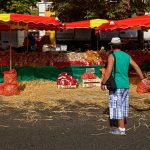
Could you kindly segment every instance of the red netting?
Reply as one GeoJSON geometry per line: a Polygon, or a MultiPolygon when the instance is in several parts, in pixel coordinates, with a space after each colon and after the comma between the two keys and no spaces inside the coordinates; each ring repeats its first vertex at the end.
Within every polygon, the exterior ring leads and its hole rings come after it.
{"type": "Polygon", "coordinates": [[[0,87],[0,95],[3,95],[4,88],[4,84],[1,84],[0,87]]]}
{"type": "Polygon", "coordinates": [[[150,80],[149,80],[145,79],[147,80],[141,81],[137,84],[137,90],[136,88],[137,93],[141,94],[148,93],[150,90],[150,80]]]}
{"type": "Polygon", "coordinates": [[[3,95],[7,96],[14,95],[19,95],[20,94],[19,90],[18,85],[7,84],[6,86],[5,84],[3,91],[4,89],[3,94],[3,95]]]}
{"type": "Polygon", "coordinates": [[[15,69],[13,69],[9,71],[5,71],[4,74],[4,85],[3,83],[0,87],[0,94],[7,96],[13,95],[17,95],[20,94],[19,90],[17,77],[17,73],[15,69]]]}
{"type": "Polygon", "coordinates": [[[13,69],[9,71],[5,71],[4,74],[4,84],[17,84],[18,86],[17,73],[15,69],[13,69]]]}

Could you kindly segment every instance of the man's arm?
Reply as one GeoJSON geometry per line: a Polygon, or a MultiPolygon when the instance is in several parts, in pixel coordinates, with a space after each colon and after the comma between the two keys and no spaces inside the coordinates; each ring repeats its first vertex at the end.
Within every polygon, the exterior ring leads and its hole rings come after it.
{"type": "Polygon", "coordinates": [[[135,69],[136,72],[139,76],[141,80],[144,79],[143,73],[142,72],[140,68],[132,58],[131,57],[130,62],[131,66],[135,69]]]}
{"type": "Polygon", "coordinates": [[[103,78],[102,84],[105,84],[106,82],[109,78],[111,74],[114,62],[114,58],[110,55],[108,57],[108,63],[104,76],[104,80],[103,78]]]}

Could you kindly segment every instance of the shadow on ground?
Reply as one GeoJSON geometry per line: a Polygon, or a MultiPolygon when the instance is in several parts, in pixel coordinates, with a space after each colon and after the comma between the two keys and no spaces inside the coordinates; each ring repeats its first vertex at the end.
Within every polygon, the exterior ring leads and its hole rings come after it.
{"type": "Polygon", "coordinates": [[[149,143],[150,141],[150,116],[149,111],[145,112],[137,112],[131,108],[127,126],[127,136],[122,137],[109,134],[109,130],[108,116],[105,114],[103,114],[103,110],[105,109],[96,104],[84,103],[77,101],[73,103],[70,103],[64,99],[59,99],[56,106],[52,107],[46,107],[44,102],[27,102],[23,103],[22,108],[14,108],[9,105],[5,102],[1,102],[0,119],[0,147],[4,150],[128,150],[148,150],[150,147],[149,143]]]}

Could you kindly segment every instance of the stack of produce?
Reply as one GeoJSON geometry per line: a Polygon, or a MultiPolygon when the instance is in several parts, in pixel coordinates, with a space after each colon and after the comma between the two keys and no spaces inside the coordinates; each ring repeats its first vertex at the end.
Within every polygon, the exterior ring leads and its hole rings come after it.
{"type": "Polygon", "coordinates": [[[5,71],[4,74],[4,83],[0,85],[0,94],[7,96],[14,95],[18,95],[19,93],[19,89],[17,77],[17,73],[16,70],[13,69],[9,71],[5,71]]]}
{"type": "MultiPolygon", "coordinates": [[[[94,61],[87,61],[87,57],[86,53],[71,53],[73,52],[67,53],[61,53],[52,51],[47,53],[37,52],[21,53],[17,53],[13,55],[12,56],[12,60],[13,66],[20,66],[18,67],[25,66],[34,66],[32,67],[41,66],[55,66],[57,68],[61,68],[70,66],[74,66],[78,65],[81,66],[98,65],[102,65],[103,62],[102,62],[101,58],[98,59],[94,61]]],[[[8,57],[10,56],[5,56],[8,57]]]]}
{"type": "Polygon", "coordinates": [[[149,64],[150,62],[150,51],[146,49],[142,50],[138,50],[136,51],[132,50],[128,50],[127,53],[133,58],[136,63],[140,65],[141,64],[149,64]]]}
{"type": "MultiPolygon", "coordinates": [[[[107,59],[108,53],[106,52],[88,50],[87,52],[74,52],[62,53],[55,51],[51,51],[47,53],[39,52],[29,52],[19,53],[15,53],[15,51],[12,51],[12,65],[15,67],[30,66],[34,67],[41,66],[54,66],[58,68],[66,67],[71,66],[81,66],[100,65],[105,65],[105,63],[107,59]]],[[[134,59],[138,64],[149,64],[150,62],[150,56],[149,51],[127,51],[134,59]]],[[[9,54],[10,53],[9,50],[5,50],[7,51],[0,51],[0,58],[1,58],[0,62],[1,66],[8,66],[10,57],[9,54]]]]}
{"type": "Polygon", "coordinates": [[[95,63],[103,65],[101,64],[103,64],[103,60],[102,60],[101,56],[98,51],[88,50],[86,52],[86,56],[88,56],[84,59],[88,62],[89,62],[89,64],[95,63]]]}
{"type": "Polygon", "coordinates": [[[89,72],[84,72],[82,76],[81,77],[82,81],[84,79],[96,79],[97,77],[93,72],[87,73],[89,72]]]}
{"type": "Polygon", "coordinates": [[[82,86],[85,87],[89,87],[100,86],[101,79],[94,74],[93,72],[88,72],[90,73],[87,72],[83,73],[83,75],[81,77],[82,86]]]}
{"type": "Polygon", "coordinates": [[[69,74],[65,72],[63,73],[61,73],[58,77],[57,84],[58,88],[77,88],[78,82],[77,81],[74,77],[69,74]]]}
{"type": "Polygon", "coordinates": [[[9,66],[9,59],[8,58],[3,56],[3,57],[0,58],[0,66],[9,66]]]}
{"type": "Polygon", "coordinates": [[[97,61],[99,58],[99,54],[96,52],[92,50],[88,50],[86,51],[87,57],[86,59],[89,61],[94,62],[92,61],[97,61]]]}

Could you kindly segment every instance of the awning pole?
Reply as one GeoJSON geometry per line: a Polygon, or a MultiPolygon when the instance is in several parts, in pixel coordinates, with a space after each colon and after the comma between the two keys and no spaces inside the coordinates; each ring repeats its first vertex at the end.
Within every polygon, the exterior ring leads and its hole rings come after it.
{"type": "Polygon", "coordinates": [[[27,53],[29,50],[29,46],[28,39],[29,41],[28,32],[28,26],[26,32],[27,30],[26,34],[27,32],[27,53]]]}
{"type": "Polygon", "coordinates": [[[12,45],[11,41],[12,43],[11,38],[11,27],[10,25],[9,36],[9,43],[10,47],[9,45],[10,49],[10,71],[12,68],[12,45]]]}
{"type": "Polygon", "coordinates": [[[97,51],[99,48],[99,40],[98,35],[100,34],[96,33],[97,34],[96,38],[97,36],[97,51]]]}

